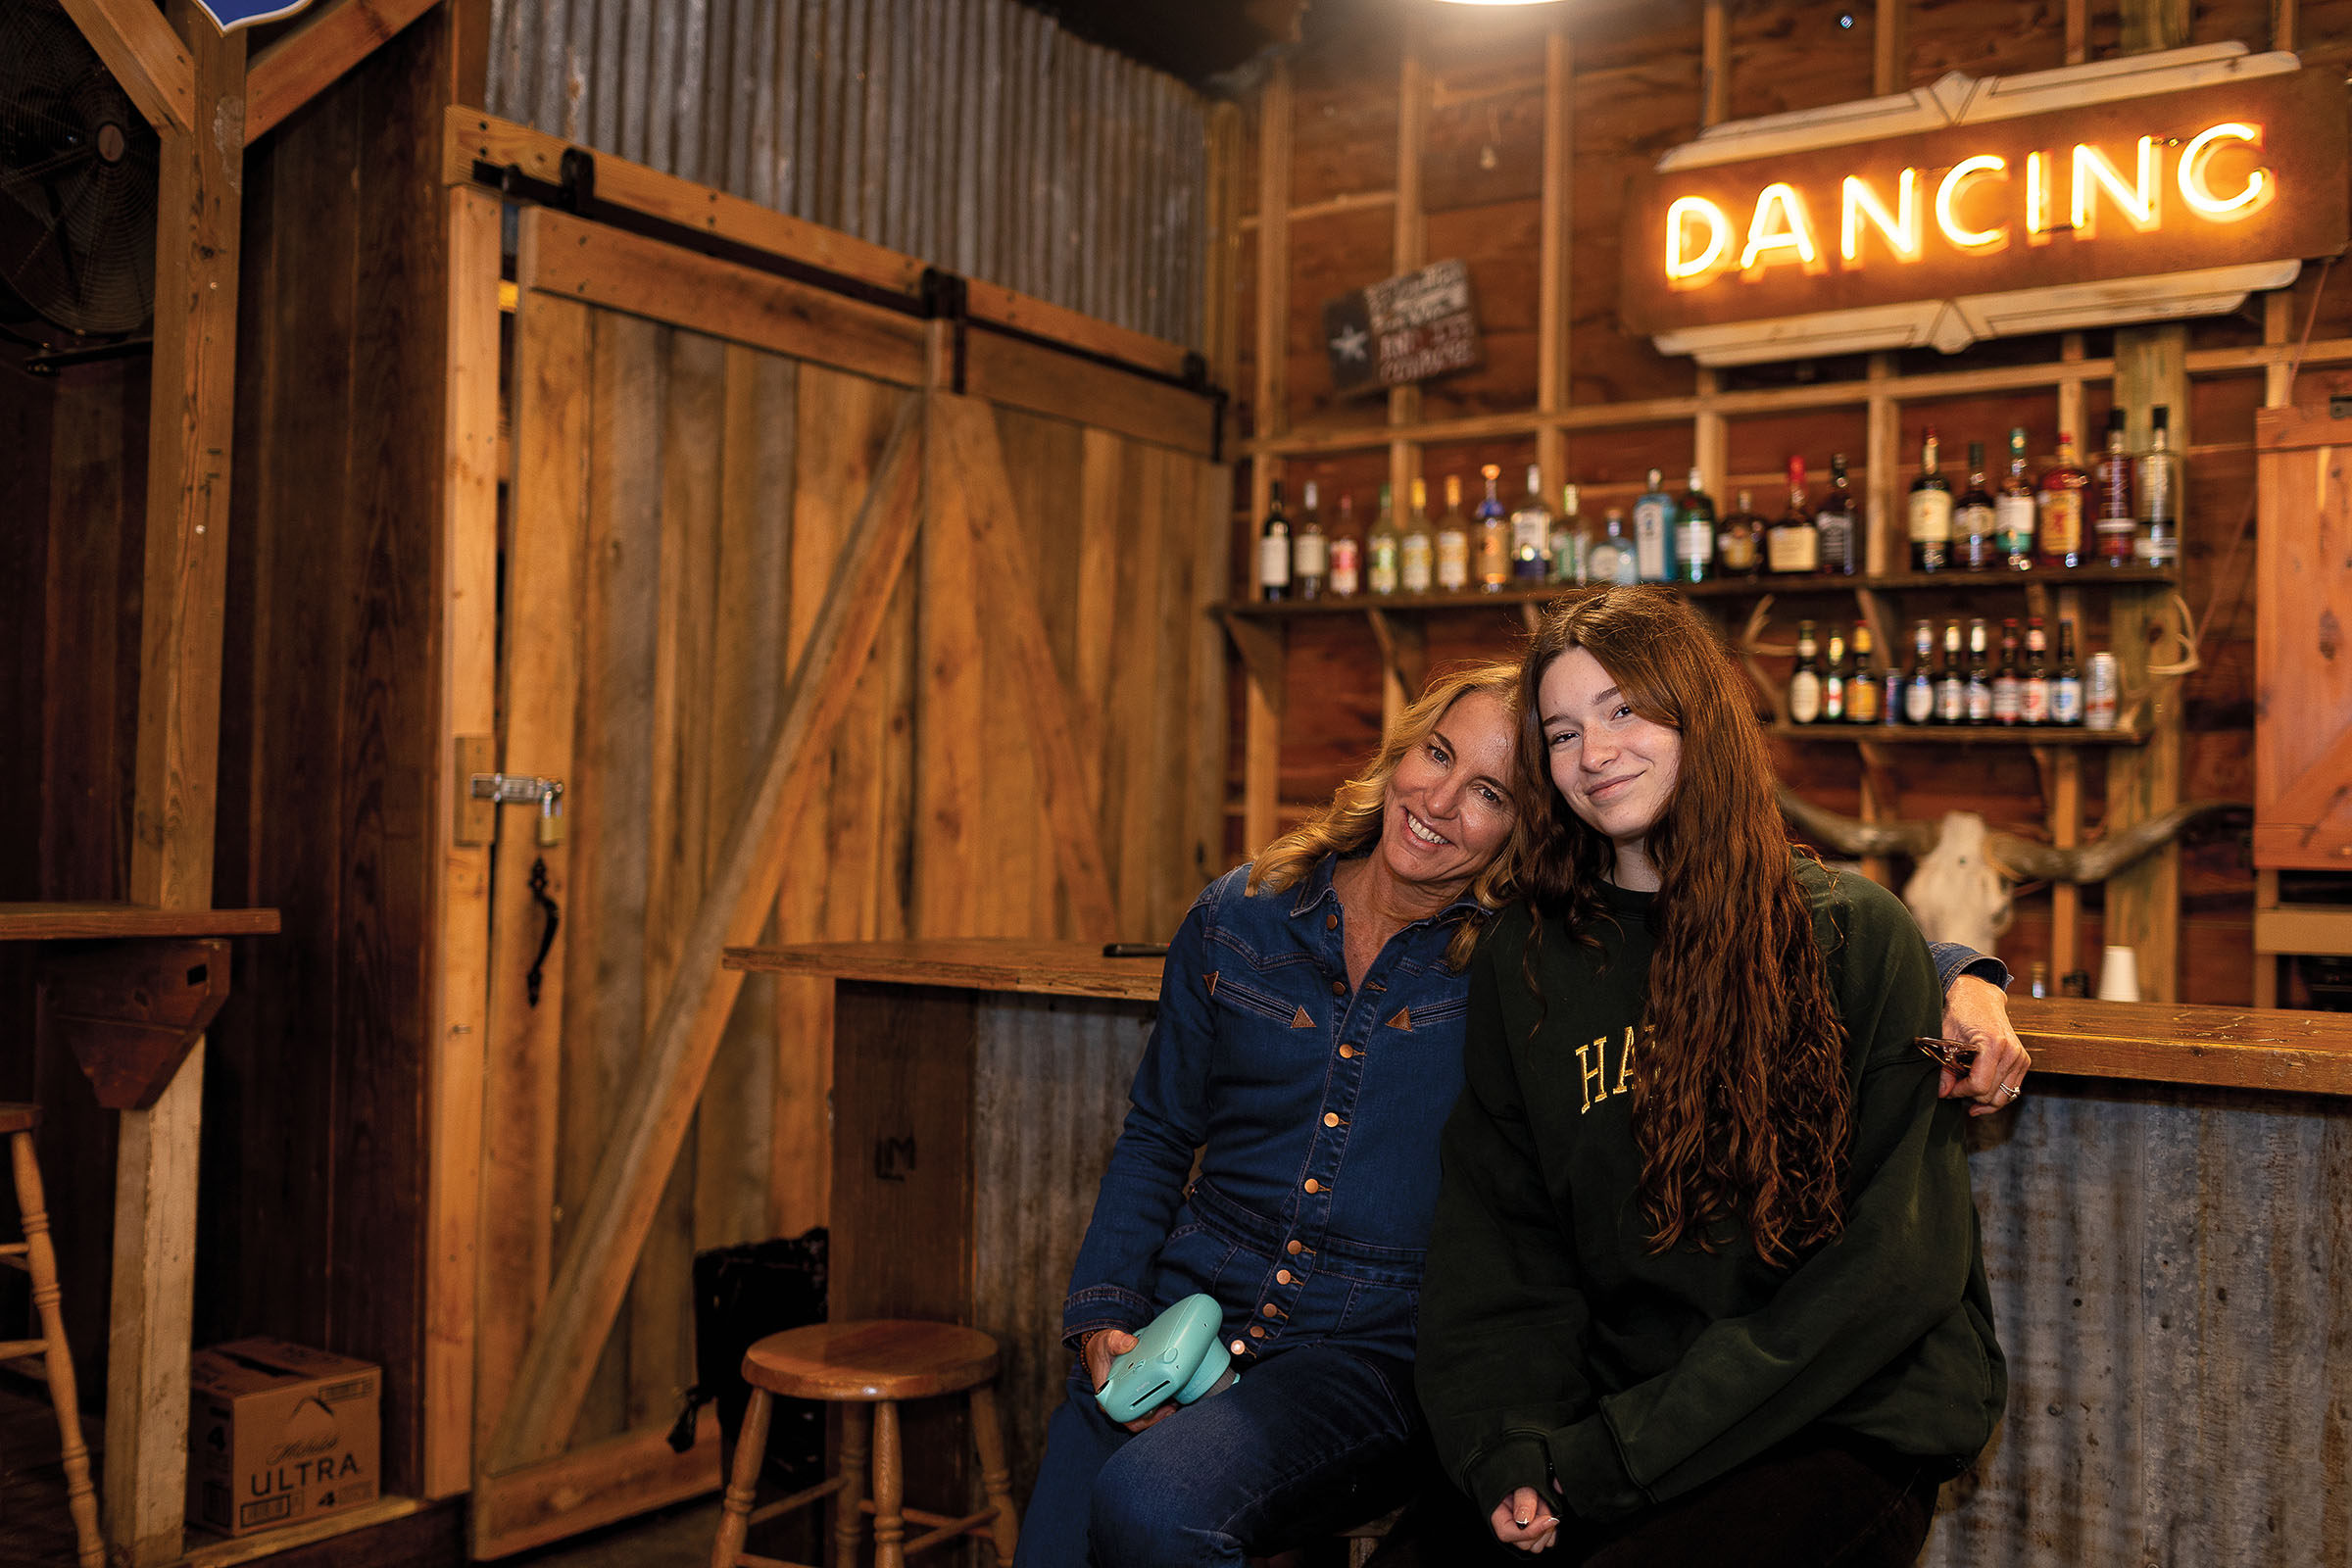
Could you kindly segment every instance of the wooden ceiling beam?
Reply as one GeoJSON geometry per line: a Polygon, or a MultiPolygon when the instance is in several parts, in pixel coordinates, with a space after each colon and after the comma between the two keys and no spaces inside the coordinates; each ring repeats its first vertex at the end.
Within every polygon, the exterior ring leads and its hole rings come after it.
{"type": "MultiPolygon", "coordinates": [[[[376,49],[431,10],[438,0],[332,0],[300,25],[255,55],[248,79],[245,135],[250,145],[369,56],[376,49]]],[[[125,0],[74,0],[74,4],[121,4],[125,0]]]]}
{"type": "Polygon", "coordinates": [[[66,11],[141,113],[159,132],[189,131],[195,122],[195,70],[177,35],[150,0],[62,0],[66,11]]]}

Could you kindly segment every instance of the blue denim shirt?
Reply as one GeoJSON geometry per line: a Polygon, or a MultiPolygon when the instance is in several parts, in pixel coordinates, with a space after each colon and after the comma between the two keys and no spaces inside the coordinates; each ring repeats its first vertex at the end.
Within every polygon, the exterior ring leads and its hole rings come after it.
{"type": "MultiPolygon", "coordinates": [[[[1247,865],[1216,880],[1200,894],[1169,947],[1156,1024],[1131,1090],[1131,1108],[1108,1164],[1064,1304],[1065,1341],[1105,1326],[1134,1330],[1181,1298],[1206,1292],[1224,1306],[1223,1336],[1244,1362],[1298,1343],[1328,1341],[1401,1358],[1412,1356],[1419,1285],[1439,1182],[1438,1138],[1459,1093],[1468,980],[1443,963],[1459,915],[1478,906],[1466,898],[1392,936],[1352,994],[1347,983],[1344,914],[1331,879],[1337,857],[1324,858],[1293,889],[1247,894],[1247,865]]],[[[1935,946],[1943,985],[1971,967],[2005,986],[2006,969],[1963,947],[1935,946]]]]}

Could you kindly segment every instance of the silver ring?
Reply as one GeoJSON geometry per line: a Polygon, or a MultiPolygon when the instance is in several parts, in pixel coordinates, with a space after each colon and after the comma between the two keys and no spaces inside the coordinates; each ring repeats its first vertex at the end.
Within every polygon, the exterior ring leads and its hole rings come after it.
{"type": "Polygon", "coordinates": [[[2003,1084],[1998,1086],[2014,1099],[2022,1097],[2022,1092],[2017,1084],[2003,1084]]]}

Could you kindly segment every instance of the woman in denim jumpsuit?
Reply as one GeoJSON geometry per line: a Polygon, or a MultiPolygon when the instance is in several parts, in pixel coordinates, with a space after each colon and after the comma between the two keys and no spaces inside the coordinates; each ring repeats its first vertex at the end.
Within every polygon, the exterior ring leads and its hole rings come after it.
{"type": "MultiPolygon", "coordinates": [[[[1062,1336],[1079,1352],[1020,1531],[1019,1568],[1239,1563],[1389,1512],[1427,1469],[1411,1381],[1417,1295],[1438,1185],[1437,1140],[1460,1090],[1467,956],[1486,915],[1510,896],[1515,663],[1494,663],[1440,677],[1401,716],[1366,775],[1343,786],[1332,808],[1202,892],[1170,945],[1157,1018],[1071,1280],[1062,1336]],[[1199,1292],[1218,1299],[1239,1383],[1188,1407],[1165,1406],[1126,1428],[1104,1416],[1092,1395],[1134,1331],[1178,1299],[1199,1292]]],[[[2013,1041],[1994,986],[1973,987],[1971,1018],[1945,1022],[1984,1039],[1980,1074],[1954,1092],[1990,1092],[2013,1041]]],[[[1975,954],[1937,950],[1947,990],[1975,954]]]]}

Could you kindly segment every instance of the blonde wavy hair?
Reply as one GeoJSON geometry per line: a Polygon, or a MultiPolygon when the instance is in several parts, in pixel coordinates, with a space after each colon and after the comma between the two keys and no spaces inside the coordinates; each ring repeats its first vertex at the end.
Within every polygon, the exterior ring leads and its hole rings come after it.
{"type": "MultiPolygon", "coordinates": [[[[1484,662],[1446,669],[1433,676],[1422,696],[1403,710],[1365,770],[1339,786],[1330,805],[1267,846],[1254,859],[1247,891],[1283,891],[1297,885],[1323,858],[1364,851],[1379,842],[1385,817],[1387,788],[1402,760],[1434,733],[1456,701],[1476,691],[1500,701],[1515,724],[1520,704],[1521,669],[1518,662],[1484,662]]],[[[1481,906],[1481,913],[1464,913],[1447,948],[1446,962],[1456,973],[1466,967],[1488,914],[1511,900],[1517,893],[1520,835],[1514,832],[1466,891],[1481,906]]],[[[1515,808],[1524,809],[1523,792],[1515,778],[1509,788],[1515,808]]]]}

